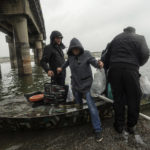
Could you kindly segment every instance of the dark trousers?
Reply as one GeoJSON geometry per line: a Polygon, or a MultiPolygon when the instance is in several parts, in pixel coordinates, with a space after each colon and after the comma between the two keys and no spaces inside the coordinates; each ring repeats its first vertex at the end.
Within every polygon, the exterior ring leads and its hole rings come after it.
{"type": "Polygon", "coordinates": [[[139,82],[139,77],[140,77],[139,73],[138,68],[128,64],[123,64],[125,65],[119,64],[114,64],[116,65],[112,65],[109,72],[109,81],[110,81],[114,99],[114,103],[115,119],[115,126],[124,126],[125,124],[125,105],[129,106],[128,107],[127,118],[127,125],[128,127],[132,127],[136,125],[138,120],[140,108],[140,101],[142,93],[141,90],[139,82]]]}
{"type": "Polygon", "coordinates": [[[52,78],[51,76],[51,83],[58,85],[63,86],[65,85],[66,71],[65,69],[62,73],[58,74],[57,73],[55,70],[54,73],[55,74],[52,78]]]}

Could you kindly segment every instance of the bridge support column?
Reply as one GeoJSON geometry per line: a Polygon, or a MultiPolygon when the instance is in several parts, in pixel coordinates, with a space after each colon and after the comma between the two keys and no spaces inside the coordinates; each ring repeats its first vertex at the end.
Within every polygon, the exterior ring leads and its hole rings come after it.
{"type": "Polygon", "coordinates": [[[42,51],[43,53],[42,46],[42,42],[40,41],[36,41],[35,44],[35,48],[34,55],[35,61],[37,65],[40,65],[40,61],[42,57],[42,51]]]}
{"type": "Polygon", "coordinates": [[[13,68],[17,68],[17,63],[16,50],[14,44],[14,42],[12,38],[8,36],[6,36],[6,41],[8,44],[9,49],[10,61],[11,66],[12,70],[13,68]]]}
{"type": "Polygon", "coordinates": [[[34,61],[37,66],[38,64],[37,53],[36,49],[33,49],[34,55],[34,61]]]}
{"type": "Polygon", "coordinates": [[[0,66],[0,78],[2,78],[1,67],[1,63],[0,66]]]}
{"type": "Polygon", "coordinates": [[[32,74],[31,62],[30,53],[29,40],[28,33],[27,20],[26,18],[22,16],[19,16],[14,18],[14,35],[15,39],[16,53],[17,58],[18,70],[19,75],[27,75],[32,74]]]}

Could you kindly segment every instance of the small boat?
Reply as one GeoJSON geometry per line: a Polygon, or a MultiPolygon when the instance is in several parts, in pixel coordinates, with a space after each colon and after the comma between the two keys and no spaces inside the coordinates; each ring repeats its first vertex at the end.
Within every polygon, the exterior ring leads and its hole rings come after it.
{"type": "MultiPolygon", "coordinates": [[[[21,130],[30,129],[34,130],[39,129],[46,128],[50,129],[55,128],[70,126],[78,125],[89,122],[90,120],[90,115],[88,109],[88,107],[86,103],[84,103],[83,107],[79,109],[79,108],[74,107],[70,108],[64,108],[63,107],[64,111],[60,111],[61,109],[53,105],[45,106],[42,105],[38,107],[34,108],[33,108],[27,112],[10,115],[6,114],[0,114],[0,130],[4,131],[5,130],[21,130]]],[[[112,105],[103,101],[104,100],[99,99],[95,99],[95,102],[98,109],[100,113],[100,116],[103,117],[111,113],[112,107],[112,105]]],[[[28,107],[31,107],[31,105],[30,105],[26,103],[26,105],[29,105],[28,107]]],[[[9,105],[11,105],[10,102],[9,105]]],[[[19,103],[16,104],[19,105],[19,103]]],[[[23,103],[25,102],[24,100],[23,103]]]]}
{"type": "MultiPolygon", "coordinates": [[[[64,127],[69,126],[80,125],[86,123],[90,121],[90,116],[87,104],[85,100],[84,99],[84,104],[82,108],[78,108],[70,103],[63,104],[59,105],[59,107],[54,104],[47,105],[43,105],[43,103],[37,107],[31,107],[33,106],[31,102],[28,102],[25,98],[21,97],[21,98],[5,101],[0,103],[0,129],[1,131],[16,130],[26,130],[26,129],[30,130],[45,129],[45,128],[50,129],[64,127]]],[[[101,118],[110,117],[112,116],[113,109],[112,104],[105,101],[101,98],[95,97],[97,98],[94,98],[95,102],[100,114],[101,118]]],[[[141,103],[142,107],[142,108],[149,107],[150,107],[150,103],[148,95],[147,97],[145,96],[141,103]]],[[[37,94],[41,94],[39,91],[37,94]]]]}

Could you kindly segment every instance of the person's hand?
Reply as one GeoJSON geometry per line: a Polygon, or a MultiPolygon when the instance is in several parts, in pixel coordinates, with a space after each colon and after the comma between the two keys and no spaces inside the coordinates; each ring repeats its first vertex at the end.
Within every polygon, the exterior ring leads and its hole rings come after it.
{"type": "Polygon", "coordinates": [[[60,68],[57,68],[57,72],[59,75],[62,71],[62,68],[58,67],[60,68]]]}
{"type": "Polygon", "coordinates": [[[98,61],[99,67],[102,68],[104,67],[104,63],[102,61],[98,61]]]}
{"type": "Polygon", "coordinates": [[[48,76],[50,77],[54,76],[54,72],[50,70],[48,72],[48,76]]]}

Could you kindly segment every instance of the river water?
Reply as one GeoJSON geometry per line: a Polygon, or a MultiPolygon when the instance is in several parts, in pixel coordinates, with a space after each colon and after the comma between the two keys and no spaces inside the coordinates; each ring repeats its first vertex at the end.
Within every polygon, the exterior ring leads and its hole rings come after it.
{"type": "MultiPolygon", "coordinates": [[[[62,129],[46,130],[30,131],[22,132],[0,133],[0,150],[99,150],[97,149],[106,150],[121,150],[119,149],[126,150],[150,150],[150,122],[140,118],[137,128],[138,129],[138,133],[142,138],[143,141],[141,143],[137,142],[138,140],[136,137],[116,134],[112,126],[113,121],[112,118],[108,119],[103,121],[103,134],[104,138],[103,142],[99,144],[95,143],[92,132],[92,128],[90,124],[74,127],[70,127],[62,129]],[[142,143],[144,141],[146,143],[142,143]]],[[[50,79],[44,72],[40,67],[36,66],[32,61],[32,68],[33,72],[32,76],[18,77],[17,70],[11,69],[9,61],[8,63],[1,63],[2,74],[2,78],[0,81],[0,101],[3,102],[11,99],[12,101],[18,97],[23,97],[24,93],[26,93],[43,90],[44,83],[50,81],[50,79]]],[[[150,74],[149,70],[150,64],[150,60],[145,66],[140,69],[141,74],[146,75],[150,79],[150,74]]],[[[143,112],[150,116],[150,110],[148,109],[143,112]]],[[[67,81],[69,81],[69,76],[70,74],[68,69],[67,81]]],[[[97,70],[93,69],[93,73],[97,70]]]]}
{"type": "MultiPolygon", "coordinates": [[[[1,66],[2,75],[2,79],[0,79],[0,101],[23,95],[25,93],[29,93],[31,92],[43,90],[44,83],[49,82],[50,82],[50,78],[48,77],[47,76],[41,68],[42,67],[36,66],[32,61],[32,68],[33,74],[30,76],[18,77],[17,72],[17,70],[11,69],[10,64],[9,62],[5,63],[2,63],[1,66]]],[[[146,75],[149,79],[150,81],[150,60],[145,66],[140,69],[141,74],[146,75]]],[[[69,78],[70,74],[68,69],[67,81],[69,81],[69,78]]],[[[93,67],[93,72],[95,72],[95,70],[93,67]]]]}
{"type": "Polygon", "coordinates": [[[3,100],[19,96],[25,94],[23,93],[28,93],[34,91],[38,91],[42,89],[44,83],[48,81],[49,80],[47,76],[43,72],[41,68],[37,66],[32,63],[32,68],[33,74],[30,76],[19,77],[17,74],[17,69],[11,69],[9,61],[8,63],[3,63],[1,64],[2,78],[0,81],[0,100],[3,100]]]}

